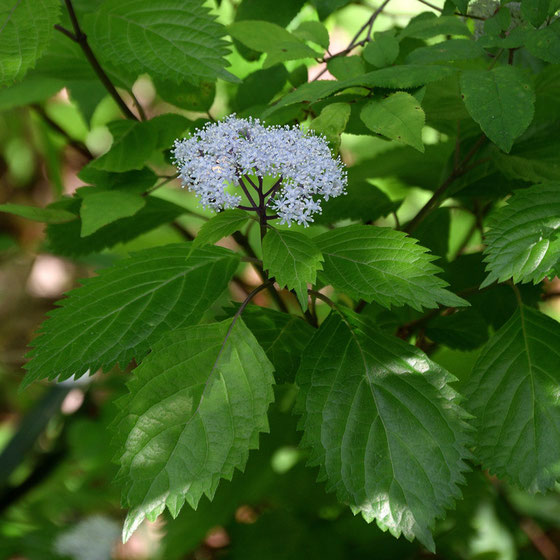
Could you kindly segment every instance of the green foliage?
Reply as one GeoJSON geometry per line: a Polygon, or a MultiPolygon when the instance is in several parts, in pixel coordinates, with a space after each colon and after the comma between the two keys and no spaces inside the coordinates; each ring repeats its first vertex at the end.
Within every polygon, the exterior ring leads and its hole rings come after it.
{"type": "Polygon", "coordinates": [[[376,67],[381,68],[391,65],[395,60],[399,53],[399,42],[395,37],[394,31],[390,30],[391,31],[379,32],[374,33],[374,40],[367,45],[363,52],[363,58],[370,64],[376,67]]]}
{"type": "Polygon", "coordinates": [[[324,258],[324,275],[336,289],[358,299],[363,299],[369,302],[374,301],[386,307],[393,305],[408,305],[419,310],[423,307],[434,308],[439,303],[450,306],[464,306],[466,302],[443,288],[448,284],[435,276],[440,269],[431,262],[435,259],[413,239],[391,229],[371,226],[353,225],[327,232],[314,239],[321,250],[324,258]]]}
{"type": "Polygon", "coordinates": [[[308,284],[315,284],[317,273],[321,268],[322,255],[315,243],[305,235],[294,231],[270,229],[263,239],[263,267],[273,276],[280,286],[285,286],[294,290],[303,309],[307,309],[307,290],[308,284]]]}
{"type": "Polygon", "coordinates": [[[443,62],[474,59],[485,56],[484,50],[474,41],[467,39],[451,39],[446,41],[432,45],[415,49],[407,57],[408,62],[423,64],[428,63],[443,62]]]}
{"type": "Polygon", "coordinates": [[[549,14],[551,0],[523,0],[521,3],[521,12],[525,20],[529,22],[537,28],[542,25],[549,14]]]}
{"type": "Polygon", "coordinates": [[[252,332],[273,365],[275,378],[277,383],[293,383],[299,366],[301,355],[314,333],[314,329],[309,324],[299,317],[256,306],[250,306],[243,312],[244,322],[252,332]]]}
{"type": "Polygon", "coordinates": [[[268,431],[267,409],[273,398],[273,368],[258,343],[242,321],[238,320],[173,330],[154,345],[150,355],[135,372],[134,377],[128,385],[129,393],[117,403],[122,412],[117,421],[117,438],[123,452],[120,461],[119,479],[123,482],[125,503],[131,508],[124,526],[124,538],[128,539],[144,518],[154,519],[167,507],[173,516],[177,516],[186,500],[195,509],[203,493],[212,499],[221,478],[231,479],[236,469],[244,470],[249,450],[258,447],[259,432],[268,431]]]}
{"type": "Polygon", "coordinates": [[[270,102],[273,98],[284,86],[288,78],[288,73],[285,66],[278,64],[270,68],[256,71],[245,78],[238,88],[234,101],[234,105],[236,109],[241,111],[256,106],[265,105],[270,102]]]}
{"type": "Polygon", "coordinates": [[[217,77],[235,81],[234,77],[224,69],[226,65],[225,57],[228,53],[227,43],[224,39],[225,30],[208,11],[202,0],[163,0],[155,4],[148,0],[105,0],[99,9],[87,17],[87,25],[93,45],[107,62],[137,75],[147,71],[156,78],[178,82],[185,80],[196,85],[205,80],[213,80],[217,77]]]}
{"type": "Polygon", "coordinates": [[[2,306],[0,377],[4,421],[0,422],[0,448],[0,556],[61,560],[53,544],[87,526],[93,511],[119,523],[118,493],[128,513],[123,536],[147,537],[141,522],[165,518],[164,536],[145,551],[152,558],[420,558],[436,548],[441,559],[533,558],[541,542],[558,543],[559,324],[556,277],[560,272],[560,25],[558,0],[502,2],[451,0],[428,12],[421,2],[411,3],[409,22],[396,4],[331,0],[65,0],[0,0],[0,123],[2,306]],[[301,151],[279,162],[281,132],[240,163],[237,146],[254,140],[251,126],[226,140],[217,124],[232,112],[270,125],[297,127],[323,138],[325,166],[315,151],[301,151]],[[225,144],[196,169],[201,151],[186,143],[194,167],[177,169],[173,143],[207,125],[216,134],[209,147],[225,144]],[[67,381],[47,388],[31,387],[14,410],[16,365],[24,362],[20,347],[47,311],[47,318],[31,342],[23,388],[38,380],[67,381]],[[341,163],[344,187],[333,182],[329,193],[330,155],[341,163]],[[108,433],[113,434],[119,471],[109,463],[108,433]],[[65,413],[78,391],[86,404],[75,413],[65,413]],[[269,175],[260,176],[258,157],[270,155],[269,175]],[[220,189],[241,197],[220,205],[220,189]],[[300,447],[294,412],[298,412],[303,435],[300,447]],[[70,292],[50,309],[63,290],[82,283],[70,292]]]}
{"type": "Polygon", "coordinates": [[[5,86],[22,79],[29,69],[34,67],[37,60],[44,52],[54,31],[53,27],[59,19],[60,6],[58,0],[1,0],[0,5],[0,86],[5,86]]]}
{"type": "Polygon", "coordinates": [[[556,451],[559,445],[560,421],[557,393],[559,379],[557,366],[559,357],[560,329],[558,322],[527,306],[521,306],[511,318],[488,342],[476,363],[467,385],[468,409],[475,417],[474,424],[477,429],[475,453],[484,466],[497,476],[509,478],[515,483],[531,492],[544,491],[554,486],[560,475],[556,451]]]}
{"type": "Polygon", "coordinates": [[[462,350],[472,350],[478,348],[488,340],[488,328],[484,319],[480,313],[474,309],[469,309],[468,309],[448,315],[439,316],[429,323],[426,329],[426,335],[431,339],[439,344],[442,344],[450,348],[462,350]]]}
{"type": "Polygon", "coordinates": [[[33,344],[33,349],[28,355],[34,359],[28,364],[24,386],[42,378],[63,380],[72,376],[78,378],[87,373],[92,374],[99,369],[107,370],[117,364],[124,368],[133,357],[140,359],[146,354],[150,346],[166,330],[179,327],[190,322],[198,322],[208,307],[224,290],[238,261],[232,252],[217,247],[200,249],[190,252],[186,245],[171,245],[163,249],[146,249],[101,272],[99,276],[83,281],[83,285],[59,303],[60,307],[51,313],[33,344]]]}
{"type": "MultiPolygon", "coordinates": [[[[77,220],[61,224],[50,224],[47,228],[47,241],[46,246],[49,251],[62,256],[75,257],[98,252],[106,248],[114,247],[117,243],[129,241],[164,224],[171,222],[185,212],[184,208],[164,200],[149,196],[143,208],[138,211],[134,216],[119,219],[102,227],[87,237],[81,237],[81,223],[77,220]]],[[[63,208],[67,208],[78,212],[82,203],[80,199],[61,201],[63,208]]]]}
{"type": "Polygon", "coordinates": [[[113,143],[109,151],[91,163],[89,167],[102,171],[119,172],[142,169],[145,165],[147,159],[157,150],[168,148],[174,139],[183,135],[190,125],[190,121],[180,115],[168,114],[157,117],[145,122],[137,122],[125,120],[121,120],[110,123],[108,128],[113,136],[113,143]]]}
{"type": "Polygon", "coordinates": [[[351,114],[351,109],[350,105],[343,103],[333,103],[326,106],[321,112],[319,116],[310,123],[310,127],[317,133],[325,137],[336,153],[340,145],[341,140],[340,135],[345,129],[351,114]]]}
{"type": "Polygon", "coordinates": [[[374,100],[367,103],[361,111],[361,118],[370,129],[400,143],[411,145],[423,153],[422,131],[425,121],[424,111],[417,100],[409,94],[404,92],[399,92],[381,100],[374,100]]]}
{"type": "Polygon", "coordinates": [[[304,58],[315,58],[321,54],[308,46],[294,34],[289,32],[279,25],[266,21],[250,20],[236,21],[229,28],[230,35],[254,51],[267,53],[267,58],[263,66],[264,69],[271,67],[280,62],[304,58]]]}
{"type": "Polygon", "coordinates": [[[470,36],[471,34],[466,24],[458,18],[451,16],[447,16],[443,15],[438,17],[432,13],[424,13],[412,20],[400,34],[400,38],[411,37],[419,39],[426,39],[440,35],[459,35],[470,36]]]}
{"type": "Polygon", "coordinates": [[[212,245],[239,230],[246,224],[249,219],[249,215],[245,211],[237,209],[231,209],[219,213],[203,225],[193,243],[193,247],[201,247],[210,244],[212,245]]]}
{"type": "Polygon", "coordinates": [[[328,49],[330,41],[328,32],[325,26],[319,22],[309,21],[300,24],[294,32],[296,36],[304,40],[310,41],[318,45],[324,49],[328,49]]]}
{"type": "Polygon", "coordinates": [[[305,352],[297,379],[300,387],[299,408],[303,414],[304,444],[311,447],[310,464],[320,465],[321,477],[327,479],[329,489],[336,491],[340,500],[348,504],[369,522],[375,519],[380,527],[396,536],[402,534],[409,539],[417,537],[430,549],[435,549],[430,530],[436,518],[461,495],[457,485],[463,482],[464,460],[469,456],[464,446],[464,414],[455,402],[456,395],[448,384],[453,378],[419,351],[393,337],[386,336],[358,319],[356,324],[333,316],[328,318],[318,331],[305,352]]]}
{"type": "Polygon", "coordinates": [[[461,78],[461,91],[467,109],[472,117],[480,126],[486,135],[505,152],[509,152],[515,139],[525,131],[531,122],[534,111],[534,94],[531,86],[519,69],[509,66],[501,66],[489,71],[480,71],[476,70],[463,72],[461,78]]]}
{"type": "Polygon", "coordinates": [[[539,283],[546,275],[552,275],[560,261],[560,241],[558,237],[560,206],[560,183],[545,183],[515,192],[506,205],[496,211],[489,222],[490,230],[486,235],[487,247],[485,251],[488,275],[482,286],[486,286],[497,280],[504,281],[512,278],[515,283],[528,282],[539,283]]]}
{"type": "Polygon", "coordinates": [[[76,215],[63,209],[53,208],[52,207],[40,208],[33,206],[28,206],[8,203],[0,205],[0,212],[16,215],[30,220],[47,223],[62,223],[74,220],[76,219],[76,215]]]}
{"type": "Polygon", "coordinates": [[[81,236],[84,237],[90,235],[104,226],[122,218],[129,217],[134,215],[145,206],[145,199],[137,195],[118,191],[108,191],[106,192],[96,192],[85,197],[80,208],[80,215],[82,223],[81,236]]]}
{"type": "Polygon", "coordinates": [[[386,216],[398,208],[399,203],[391,201],[386,194],[373,185],[364,180],[354,179],[351,172],[349,175],[349,183],[347,188],[348,196],[344,197],[333,198],[324,203],[322,213],[314,220],[318,223],[335,223],[344,218],[348,218],[366,223],[374,221],[383,216],[386,216]]]}

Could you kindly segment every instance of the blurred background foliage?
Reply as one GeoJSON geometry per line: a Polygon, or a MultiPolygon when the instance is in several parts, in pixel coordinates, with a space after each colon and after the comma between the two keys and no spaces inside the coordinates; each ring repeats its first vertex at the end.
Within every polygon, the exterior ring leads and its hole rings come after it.
{"type": "MultiPolygon", "coordinates": [[[[192,211],[171,224],[160,225],[132,240],[94,254],[71,259],[44,252],[44,225],[2,213],[0,225],[0,445],[0,558],[39,560],[71,558],[76,560],[218,558],[253,560],[350,558],[393,559],[430,558],[494,560],[560,559],[560,493],[533,497],[477,472],[469,474],[466,496],[438,527],[435,536],[438,554],[432,555],[418,544],[397,539],[355,516],[315,482],[316,470],[305,468],[305,453],[297,448],[298,438],[291,409],[295,395],[292,385],[279,385],[271,414],[271,434],[261,436],[261,451],[251,454],[245,473],[221,484],[213,502],[203,499],[196,513],[186,506],[175,521],[166,514],[153,523],[146,522],[125,546],[118,543],[122,518],[108,429],[115,413],[112,401],[123,392],[127,373],[117,370],[79,382],[66,382],[58,385],[36,384],[25,392],[18,392],[26,346],[53,303],[85,277],[131,251],[177,241],[194,235],[209,214],[173,181],[156,195],[192,211]]],[[[74,81],[63,89],[47,55],[21,86],[0,90],[0,202],[43,207],[63,194],[72,194],[83,182],[76,176],[90,154],[99,155],[110,147],[112,138],[106,124],[119,118],[121,112],[85,63],[73,67],[74,81]]],[[[219,118],[232,112],[267,104],[278,92],[286,91],[320,72],[323,67],[292,62],[261,71],[261,62],[242,46],[228,56],[231,72],[244,80],[240,85],[219,81],[194,90],[190,85],[178,93],[164,83],[154,84],[147,75],[136,78],[131,90],[149,117],[172,110],[193,119],[219,118]]],[[[449,207],[434,213],[417,233],[423,244],[452,262],[459,253],[479,250],[481,241],[471,214],[449,207]],[[430,234],[435,220],[449,228],[450,237],[430,234]]],[[[430,168],[402,168],[402,176],[418,176],[416,188],[395,176],[377,178],[375,184],[394,202],[395,212],[375,223],[406,222],[432,194],[426,189],[430,168]]],[[[297,0],[276,0],[293,5],[294,20],[280,21],[287,8],[274,12],[275,2],[220,0],[209,3],[225,25],[250,10],[252,19],[268,19],[295,30],[301,21],[317,20],[317,9],[297,0]]],[[[377,5],[373,2],[317,2],[317,6],[332,4],[343,7],[325,20],[333,53],[342,50],[377,5]]],[[[340,151],[344,160],[358,175],[361,162],[385,153],[391,145],[378,137],[342,135],[340,151]]],[[[419,0],[393,0],[376,22],[376,31],[405,25],[411,17],[427,9],[419,0]]],[[[438,349],[433,358],[460,378],[468,374],[479,350],[438,349]]],[[[551,284],[542,310],[559,317],[558,286],[551,284]]],[[[236,299],[242,299],[242,286],[256,284],[250,267],[239,271],[236,299]]],[[[432,143],[445,141],[441,132],[425,127],[426,159],[432,143]]],[[[73,45],[58,35],[51,49],[69,49],[73,45]]],[[[81,2],[80,10],[93,11],[99,2],[81,2]]],[[[164,160],[151,162],[158,168],[169,169],[164,160]]],[[[400,157],[394,148],[388,157],[400,157]]]]}

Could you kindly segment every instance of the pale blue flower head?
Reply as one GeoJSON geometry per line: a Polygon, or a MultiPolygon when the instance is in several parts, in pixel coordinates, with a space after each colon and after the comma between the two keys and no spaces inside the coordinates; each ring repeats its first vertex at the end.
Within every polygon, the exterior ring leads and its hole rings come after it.
{"type": "Polygon", "coordinates": [[[241,187],[231,188],[249,177],[280,179],[276,188],[268,194],[267,207],[276,213],[281,222],[290,225],[294,222],[306,225],[313,221],[313,215],[321,211],[321,200],[345,194],[346,174],[340,158],[334,158],[325,139],[299,127],[281,126],[265,126],[257,119],[244,119],[231,115],[222,121],[208,124],[188,138],[175,141],[174,156],[183,185],[196,194],[202,205],[218,211],[229,208],[234,208],[241,204],[241,187]]]}

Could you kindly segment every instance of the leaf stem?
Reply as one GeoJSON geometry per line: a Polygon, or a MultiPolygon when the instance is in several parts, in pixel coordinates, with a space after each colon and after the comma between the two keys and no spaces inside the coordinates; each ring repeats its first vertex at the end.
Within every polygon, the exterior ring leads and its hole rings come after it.
{"type": "Polygon", "coordinates": [[[91,48],[87,40],[87,36],[83,31],[80,26],[71,0],[65,0],[66,7],[73,27],[74,34],[59,25],[55,25],[55,28],[78,44],[98,77],[117,104],[125,116],[130,119],[138,121],[138,117],[131,111],[117,91],[111,80],[102,68],[91,48]]]}
{"type": "MultiPolygon", "coordinates": [[[[239,231],[232,234],[232,237],[245,251],[247,255],[253,259],[252,263],[257,272],[262,280],[266,281],[267,280],[273,281],[273,279],[269,279],[267,274],[264,270],[261,263],[249,242],[248,237],[239,231]]],[[[273,284],[268,284],[268,290],[270,295],[280,310],[286,313],[290,313],[284,301],[274,287],[273,284]]]]}
{"type": "MultiPolygon", "coordinates": [[[[241,187],[247,198],[253,207],[249,209],[251,210],[256,210],[257,206],[252,196],[243,181],[243,177],[239,177],[238,180],[241,187]]],[[[247,208],[243,208],[241,209],[245,209],[247,208]]],[[[247,177],[246,178],[249,180],[247,177]]]]}

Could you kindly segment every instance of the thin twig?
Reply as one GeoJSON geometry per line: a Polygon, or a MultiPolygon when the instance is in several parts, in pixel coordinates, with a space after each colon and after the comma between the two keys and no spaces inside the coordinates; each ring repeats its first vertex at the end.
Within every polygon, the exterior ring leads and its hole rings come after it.
{"type": "MultiPolygon", "coordinates": [[[[465,14],[458,12],[454,12],[453,15],[465,17],[473,19],[481,20],[485,21],[487,19],[486,18],[479,16],[478,16],[471,14],[465,14]]],[[[421,3],[441,13],[443,13],[443,8],[437,6],[433,4],[432,4],[426,0],[417,0],[421,3]]]]}
{"type": "Polygon", "coordinates": [[[420,210],[404,229],[405,232],[410,233],[415,230],[431,211],[438,206],[442,196],[455,180],[465,174],[472,167],[468,167],[468,164],[486,140],[486,136],[483,134],[474,145],[459,165],[454,167],[452,171],[445,181],[437,189],[429,200],[420,210]]]}
{"type": "Polygon", "coordinates": [[[139,114],[142,121],[146,121],[147,120],[147,116],[144,110],[144,109],[138,99],[134,93],[131,88],[130,92],[129,92],[137,109],[139,114]]]}
{"type": "Polygon", "coordinates": [[[178,175],[179,174],[168,177],[167,177],[162,181],[146,190],[142,195],[142,196],[146,196],[150,194],[156,190],[162,187],[178,177],[178,175]]]}
{"type": "Polygon", "coordinates": [[[87,36],[83,31],[80,26],[71,0],[65,0],[66,7],[74,30],[73,35],[65,29],[55,25],[56,29],[77,43],[81,48],[93,69],[109,93],[111,95],[126,117],[133,120],[139,120],[126,104],[118,92],[110,79],[101,66],[91,48],[87,40],[87,36]]]}
{"type": "Polygon", "coordinates": [[[33,104],[29,106],[37,112],[44,121],[53,129],[60,134],[67,140],[69,145],[88,159],[93,159],[93,156],[85,144],[71,137],[68,132],[64,130],[61,126],[49,117],[43,108],[37,104],[33,104]]]}
{"type": "Polygon", "coordinates": [[[188,231],[183,225],[176,221],[172,221],[171,226],[176,230],[188,241],[193,241],[195,237],[195,236],[188,231]]]}
{"type": "MultiPolygon", "coordinates": [[[[360,46],[363,46],[371,40],[371,35],[374,23],[377,18],[382,12],[390,0],[384,0],[384,2],[379,6],[362,26],[354,36],[346,48],[328,57],[323,58],[323,62],[327,62],[332,59],[343,56],[349,53],[354,49],[360,46]],[[366,38],[360,41],[357,40],[367,28],[367,33],[366,38]]],[[[326,67],[314,77],[312,81],[318,80],[327,70],[326,67]]]]}
{"type": "Polygon", "coordinates": [[[76,37],[71,31],[58,24],[54,24],[54,28],[65,35],[72,40],[72,41],[77,42],[77,38],[76,37]]]}

